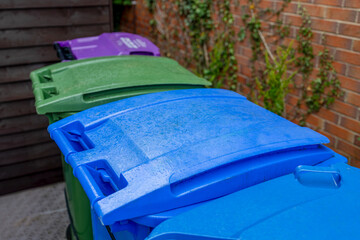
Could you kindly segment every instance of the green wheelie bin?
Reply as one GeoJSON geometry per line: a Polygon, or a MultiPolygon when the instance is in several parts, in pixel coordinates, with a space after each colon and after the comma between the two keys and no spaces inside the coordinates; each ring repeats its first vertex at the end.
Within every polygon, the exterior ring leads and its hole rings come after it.
{"type": "MultiPolygon", "coordinates": [[[[37,113],[47,116],[50,124],[71,115],[89,108],[125,98],[155,92],[181,89],[202,88],[211,85],[207,80],[198,77],[179,65],[176,61],[163,57],[137,56],[113,56],[78,60],[58,63],[33,71],[30,76],[32,81],[37,113]]],[[[93,238],[92,233],[90,206],[89,200],[79,182],[73,174],[72,167],[62,159],[63,171],[66,186],[65,193],[71,225],[70,223],[67,234],[70,239],[88,240],[93,238]]]]}

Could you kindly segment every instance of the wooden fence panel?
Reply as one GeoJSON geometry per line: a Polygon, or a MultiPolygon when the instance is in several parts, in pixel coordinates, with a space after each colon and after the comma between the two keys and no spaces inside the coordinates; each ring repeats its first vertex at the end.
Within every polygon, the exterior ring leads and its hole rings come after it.
{"type": "Polygon", "coordinates": [[[105,24],[95,25],[70,26],[62,27],[54,27],[36,28],[22,29],[0,30],[0,49],[13,48],[18,47],[41,46],[52,45],[54,41],[58,41],[76,38],[84,36],[88,36],[95,35],[100,32],[109,32],[109,26],[105,24]]]}
{"type": "MultiPolygon", "coordinates": [[[[5,83],[21,81],[28,80],[29,78],[29,73],[32,71],[45,66],[48,65],[43,63],[39,63],[37,64],[32,64],[24,65],[12,66],[0,67],[0,74],[1,78],[0,79],[0,83],[5,83]]],[[[0,40],[1,38],[1,33],[0,35],[0,40]]]]}
{"type": "Polygon", "coordinates": [[[58,60],[56,53],[51,45],[47,46],[35,47],[30,47],[18,49],[19,48],[1,49],[0,52],[0,67],[3,66],[19,65],[24,64],[40,63],[53,62],[58,60]]]}
{"type": "Polygon", "coordinates": [[[61,162],[60,155],[56,155],[50,157],[35,159],[37,160],[23,162],[10,165],[9,165],[2,167],[2,171],[0,173],[0,181],[5,180],[9,178],[20,177],[24,175],[26,175],[49,170],[56,168],[60,168],[62,163],[61,162]]]}
{"type": "Polygon", "coordinates": [[[112,31],[112,0],[70,0],[54,1],[32,0],[0,0],[0,7],[0,135],[0,194],[6,193],[54,182],[62,179],[60,153],[55,143],[51,140],[47,131],[48,121],[45,116],[37,116],[35,108],[31,82],[28,77],[31,71],[59,61],[55,51],[52,45],[54,41],[58,41],[83,37],[93,36],[112,31]]]}
{"type": "Polygon", "coordinates": [[[62,168],[56,168],[51,170],[43,172],[21,176],[0,181],[0,195],[9,193],[22,190],[29,188],[41,186],[63,180],[63,175],[61,169],[62,168]]]}
{"type": "Polygon", "coordinates": [[[31,81],[27,81],[14,83],[4,84],[0,84],[0,102],[7,102],[15,100],[20,100],[33,98],[34,97],[32,89],[32,85],[31,81]]]}
{"type": "Polygon", "coordinates": [[[13,149],[19,147],[41,143],[49,142],[50,138],[49,134],[46,129],[41,129],[39,130],[29,131],[27,132],[17,133],[9,135],[0,136],[0,151],[2,150],[13,149]]]}
{"type": "Polygon", "coordinates": [[[28,131],[39,129],[43,129],[47,127],[49,123],[47,117],[38,115],[37,114],[33,114],[31,115],[27,115],[18,117],[10,118],[0,119],[0,136],[3,135],[14,133],[18,133],[28,131]]]}
{"type": "Polygon", "coordinates": [[[0,159],[2,159],[0,162],[0,166],[4,166],[22,162],[27,161],[35,160],[39,158],[42,158],[50,156],[59,155],[60,157],[60,152],[56,144],[52,141],[48,142],[27,146],[3,151],[0,151],[0,159]]]}
{"type": "Polygon", "coordinates": [[[16,101],[4,103],[0,103],[0,119],[4,119],[5,118],[19,116],[36,113],[36,110],[34,105],[35,103],[34,99],[28,99],[26,100],[16,101]]]}
{"type": "Polygon", "coordinates": [[[67,7],[71,7],[71,8],[75,7],[92,6],[108,6],[109,4],[109,0],[69,0],[57,1],[53,0],[49,1],[39,0],[1,0],[0,3],[0,8],[3,9],[18,9],[39,8],[50,8],[67,7]]]}
{"type": "Polygon", "coordinates": [[[104,24],[108,23],[108,15],[106,14],[108,10],[108,6],[103,6],[101,7],[68,8],[39,9],[35,9],[5,10],[0,10],[0,29],[18,29],[39,27],[62,26],[84,25],[97,24],[104,23],[104,24]]]}

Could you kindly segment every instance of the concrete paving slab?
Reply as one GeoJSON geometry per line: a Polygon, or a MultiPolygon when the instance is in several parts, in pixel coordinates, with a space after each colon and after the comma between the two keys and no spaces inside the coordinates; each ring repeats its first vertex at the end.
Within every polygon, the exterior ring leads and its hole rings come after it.
{"type": "Polygon", "coordinates": [[[0,197],[0,240],[47,240],[51,239],[55,240],[59,239],[60,240],[66,239],[65,235],[66,229],[69,223],[64,196],[64,183],[58,183],[28,190],[6,195],[0,197]]]}

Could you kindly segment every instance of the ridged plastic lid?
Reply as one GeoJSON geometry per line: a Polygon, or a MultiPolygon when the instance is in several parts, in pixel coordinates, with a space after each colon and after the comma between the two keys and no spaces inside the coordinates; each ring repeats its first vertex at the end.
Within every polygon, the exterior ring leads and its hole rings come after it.
{"type": "Polygon", "coordinates": [[[49,126],[49,132],[60,148],[69,164],[74,168],[74,172],[84,188],[96,212],[104,224],[111,224],[117,221],[147,215],[196,203],[222,196],[244,188],[291,172],[300,164],[316,164],[332,157],[335,153],[320,144],[328,142],[327,138],[307,128],[300,127],[252,103],[242,96],[234,92],[216,89],[191,89],[149,94],[126,99],[87,110],[62,120],[49,126]]]}
{"type": "Polygon", "coordinates": [[[155,228],[146,240],[191,240],[195,239],[210,240],[218,239],[231,240],[262,240],[269,239],[286,240],[290,239],[297,240],[311,239],[326,240],[349,239],[358,239],[360,235],[358,224],[360,220],[360,202],[356,200],[360,198],[360,189],[358,185],[360,181],[360,170],[343,163],[328,167],[319,167],[301,166],[296,169],[295,178],[293,174],[274,179],[212,201],[167,220],[155,228]]]}
{"type": "Polygon", "coordinates": [[[98,36],[79,38],[71,40],[54,42],[58,47],[59,52],[59,56],[64,60],[71,59],[81,59],[97,57],[109,56],[132,55],[139,55],[160,56],[159,48],[150,41],[144,37],[134,34],[122,32],[115,32],[111,33],[104,33],[98,36]],[[61,54],[64,49],[67,54],[61,54]],[[70,54],[72,56],[66,56],[70,54]]]}
{"type": "Polygon", "coordinates": [[[196,76],[181,66],[175,61],[170,58],[142,56],[117,56],[111,57],[95,58],[58,63],[33,71],[30,76],[33,83],[33,88],[36,102],[34,103],[39,114],[80,111],[96,106],[124,98],[154,92],[178,89],[202,87],[210,85],[210,82],[196,76]]]}

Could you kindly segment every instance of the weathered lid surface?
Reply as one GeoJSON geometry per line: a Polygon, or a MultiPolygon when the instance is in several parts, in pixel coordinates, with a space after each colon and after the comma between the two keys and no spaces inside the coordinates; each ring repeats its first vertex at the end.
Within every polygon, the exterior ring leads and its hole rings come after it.
{"type": "Polygon", "coordinates": [[[102,104],[124,98],[147,93],[177,89],[203,87],[211,84],[209,82],[196,76],[181,66],[175,61],[170,58],[142,56],[120,56],[116,57],[108,57],[87,59],[60,63],[55,64],[33,71],[30,76],[32,80],[36,103],[35,103],[38,114],[80,111],[102,104]]]}
{"type": "Polygon", "coordinates": [[[285,240],[290,239],[299,240],[316,239],[323,240],[360,239],[360,229],[357,225],[360,221],[360,202],[356,200],[360,198],[360,189],[358,185],[360,181],[360,170],[343,163],[339,163],[330,167],[319,167],[301,166],[296,169],[295,176],[292,174],[274,179],[209,202],[164,222],[154,229],[147,240],[191,240],[195,239],[208,240],[220,239],[233,240],[263,240],[270,239],[285,240]]]}
{"type": "Polygon", "coordinates": [[[307,128],[300,127],[252,103],[242,96],[234,92],[217,89],[188,89],[149,94],[126,99],[90,109],[74,115],[49,126],[49,132],[60,148],[82,184],[96,212],[104,224],[111,224],[117,221],[151,214],[189,205],[222,196],[244,188],[291,172],[300,164],[314,165],[334,156],[334,152],[320,144],[329,142],[327,138],[307,128]]]}
{"type": "Polygon", "coordinates": [[[139,55],[160,56],[159,48],[146,38],[138,35],[129,33],[121,32],[116,32],[112,33],[104,33],[98,36],[79,38],[71,40],[55,42],[55,46],[58,50],[59,56],[62,60],[66,60],[81,59],[97,57],[108,56],[131,55],[139,55]]]}

